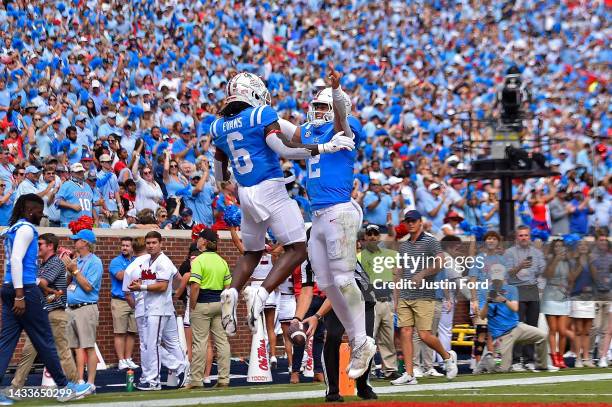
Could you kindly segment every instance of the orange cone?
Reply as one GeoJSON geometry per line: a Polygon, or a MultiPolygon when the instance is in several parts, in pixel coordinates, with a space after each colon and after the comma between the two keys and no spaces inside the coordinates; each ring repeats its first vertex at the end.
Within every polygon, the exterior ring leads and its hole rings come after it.
{"type": "Polygon", "coordinates": [[[340,347],[339,377],[339,392],[341,396],[354,396],[356,393],[355,380],[348,377],[347,368],[349,364],[350,360],[350,355],[351,351],[348,343],[342,343],[340,347]]]}

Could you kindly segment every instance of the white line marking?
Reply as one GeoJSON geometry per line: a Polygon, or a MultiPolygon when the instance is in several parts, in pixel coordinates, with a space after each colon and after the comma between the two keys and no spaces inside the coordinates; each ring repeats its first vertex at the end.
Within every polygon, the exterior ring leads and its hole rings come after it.
{"type": "MultiPolygon", "coordinates": [[[[325,391],[321,390],[285,392],[241,395],[224,395],[207,397],[205,392],[195,392],[193,397],[146,400],[120,401],[72,404],[71,407],[90,407],[94,405],[103,405],[110,404],[114,407],[167,407],[170,401],[173,405],[185,406],[203,404],[228,404],[264,401],[291,400],[320,398],[322,401],[325,391]]],[[[400,386],[374,387],[375,392],[380,395],[440,390],[467,389],[472,389],[493,387],[543,384],[608,380],[612,380],[612,373],[597,374],[553,376],[513,379],[506,379],[486,381],[434,383],[430,384],[400,386]]],[[[163,392],[159,392],[159,396],[163,398],[163,392]]]]}

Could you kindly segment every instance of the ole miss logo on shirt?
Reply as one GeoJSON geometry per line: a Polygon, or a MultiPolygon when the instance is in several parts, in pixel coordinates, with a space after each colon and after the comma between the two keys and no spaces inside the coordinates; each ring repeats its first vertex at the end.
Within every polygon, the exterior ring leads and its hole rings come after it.
{"type": "Polygon", "coordinates": [[[156,280],[157,278],[156,273],[152,272],[151,269],[148,268],[143,270],[141,267],[141,275],[140,279],[143,280],[156,280]]]}

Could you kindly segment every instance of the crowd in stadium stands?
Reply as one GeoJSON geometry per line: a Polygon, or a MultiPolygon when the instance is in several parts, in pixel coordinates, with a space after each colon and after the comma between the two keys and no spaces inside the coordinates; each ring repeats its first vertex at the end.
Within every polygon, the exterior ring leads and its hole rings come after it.
{"type": "MultiPolygon", "coordinates": [[[[227,207],[237,204],[235,183],[215,181],[210,126],[225,96],[225,84],[236,72],[249,71],[263,78],[272,96],[272,106],[280,116],[298,125],[305,122],[310,99],[327,85],[324,76],[330,61],[342,75],[341,85],[352,101],[353,115],[360,119],[367,138],[358,147],[353,196],[364,212],[363,250],[377,251],[408,233],[402,225],[405,213],[417,209],[423,216],[424,229],[443,241],[455,235],[466,241],[482,241],[468,250],[486,252],[515,274],[507,282],[518,289],[515,298],[528,294],[524,286],[537,287],[558,303],[546,312],[535,299],[522,301],[492,333],[499,335],[521,327],[507,320],[537,325],[539,312],[548,313],[552,364],[561,366],[567,338],[585,366],[592,364],[591,322],[596,318],[598,344],[605,340],[608,303],[574,311],[581,292],[610,294],[611,255],[608,243],[612,205],[610,104],[610,8],[605,1],[554,0],[507,2],[485,1],[340,1],[302,0],[270,2],[246,1],[36,1],[0,3],[0,226],[7,226],[15,200],[23,194],[36,193],[45,200],[43,226],[65,226],[85,215],[92,217],[97,228],[190,229],[199,224],[217,230],[229,229],[223,215],[227,207]],[[543,153],[550,168],[561,175],[513,182],[517,219],[517,247],[499,248],[499,180],[468,181],[454,175],[469,168],[474,158],[488,156],[483,141],[491,127],[487,119],[498,116],[497,94],[508,67],[517,66],[531,96],[525,107],[525,147],[543,153]],[[388,243],[365,245],[388,234],[388,243]],[[562,243],[542,243],[559,235],[562,243]],[[470,140],[480,147],[468,150],[470,140]]],[[[303,185],[307,173],[304,161],[283,161],[288,190],[309,222],[310,209],[303,185]]],[[[515,349],[513,369],[534,368],[534,351],[515,349]]],[[[486,318],[477,291],[469,294],[475,325],[486,318]]],[[[478,281],[489,278],[485,267],[463,273],[478,281]]],[[[453,299],[440,295],[441,313],[452,312],[446,302],[453,299]]],[[[486,333],[477,344],[487,344],[486,333]]]]}

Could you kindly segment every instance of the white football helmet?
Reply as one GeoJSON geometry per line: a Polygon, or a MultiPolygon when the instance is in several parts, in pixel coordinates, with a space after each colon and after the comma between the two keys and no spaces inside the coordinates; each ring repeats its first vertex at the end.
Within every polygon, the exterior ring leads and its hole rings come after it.
{"type": "MultiPolygon", "coordinates": [[[[330,122],[334,120],[333,105],[332,88],[329,87],[319,91],[309,105],[309,109],[307,113],[307,122],[313,125],[318,126],[330,122]]],[[[347,113],[350,113],[352,104],[348,95],[344,92],[342,92],[346,107],[347,113]]]]}
{"type": "Polygon", "coordinates": [[[247,72],[243,72],[234,76],[228,83],[226,87],[226,95],[225,104],[239,101],[244,102],[254,107],[257,107],[265,105],[270,105],[271,101],[270,94],[262,80],[256,75],[247,72]]]}

